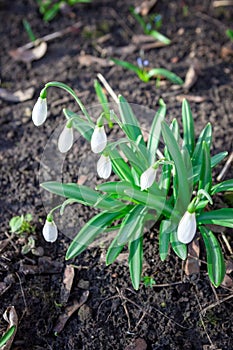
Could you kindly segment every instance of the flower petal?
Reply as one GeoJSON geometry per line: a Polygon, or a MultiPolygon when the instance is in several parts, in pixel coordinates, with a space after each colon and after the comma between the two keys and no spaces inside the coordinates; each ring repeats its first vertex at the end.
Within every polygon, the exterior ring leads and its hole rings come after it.
{"type": "Polygon", "coordinates": [[[180,242],[186,244],[190,243],[193,239],[196,233],[196,227],[197,229],[196,220],[196,215],[194,211],[194,213],[190,213],[187,211],[186,211],[179,223],[177,231],[177,237],[180,242]]]}
{"type": "Polygon", "coordinates": [[[56,241],[58,236],[58,232],[56,224],[55,225],[54,221],[50,222],[51,221],[46,220],[45,224],[43,228],[43,234],[44,238],[47,242],[51,242],[51,243],[56,241]]]}
{"type": "Polygon", "coordinates": [[[101,155],[101,156],[97,163],[97,172],[99,177],[105,179],[109,178],[111,174],[112,168],[111,160],[110,160],[109,156],[107,156],[101,155]]]}
{"type": "Polygon", "coordinates": [[[105,131],[104,126],[98,127],[100,126],[96,126],[92,135],[91,142],[91,148],[94,153],[101,153],[105,148],[107,144],[107,137],[105,131]]]}
{"type": "Polygon", "coordinates": [[[35,125],[38,126],[42,125],[45,121],[47,117],[47,103],[46,98],[43,98],[39,97],[36,103],[33,108],[32,115],[32,120],[35,125]]]}
{"type": "Polygon", "coordinates": [[[73,136],[73,131],[72,127],[70,128],[69,129],[66,125],[59,137],[58,142],[58,148],[61,153],[65,153],[69,151],[71,148],[73,144],[74,137],[73,136]]]}
{"type": "Polygon", "coordinates": [[[153,167],[149,167],[146,171],[143,172],[140,178],[140,183],[141,191],[142,191],[152,186],[155,180],[156,176],[156,171],[153,167]]]}

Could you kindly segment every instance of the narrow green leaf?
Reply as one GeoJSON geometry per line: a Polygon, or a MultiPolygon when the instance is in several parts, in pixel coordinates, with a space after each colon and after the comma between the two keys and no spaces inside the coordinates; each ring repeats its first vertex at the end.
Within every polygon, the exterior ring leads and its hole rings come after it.
{"type": "Polygon", "coordinates": [[[98,81],[99,80],[94,80],[94,86],[96,93],[97,96],[99,101],[100,102],[103,109],[105,113],[106,118],[109,119],[110,113],[110,111],[108,101],[103,89],[101,85],[98,81]]]}
{"type": "Polygon", "coordinates": [[[119,98],[119,107],[121,118],[123,125],[122,127],[124,131],[130,140],[137,141],[140,136],[140,141],[138,146],[143,146],[142,152],[146,150],[146,145],[144,141],[142,133],[137,119],[133,112],[131,107],[124,97],[120,95],[119,98]]]}
{"type": "Polygon", "coordinates": [[[197,220],[198,224],[213,224],[222,226],[227,227],[233,228],[233,208],[221,208],[223,209],[219,209],[207,212],[204,212],[197,216],[197,220]]]}
{"type": "Polygon", "coordinates": [[[164,221],[161,221],[159,232],[159,250],[160,258],[163,262],[165,260],[168,254],[169,249],[170,235],[171,231],[170,230],[171,225],[170,221],[162,220],[164,221]]]}
{"type": "Polygon", "coordinates": [[[225,264],[221,248],[219,243],[217,239],[210,229],[204,226],[200,226],[199,229],[203,238],[205,244],[207,255],[207,265],[208,273],[210,280],[215,287],[218,287],[222,282],[224,278],[226,269],[225,268],[225,264]]]}
{"type": "Polygon", "coordinates": [[[185,147],[188,149],[190,156],[192,156],[194,150],[195,142],[194,127],[194,123],[191,110],[190,105],[186,99],[184,99],[182,105],[182,112],[183,132],[183,138],[185,147]]]}
{"type": "Polygon", "coordinates": [[[175,206],[175,210],[178,209],[181,214],[185,212],[189,203],[191,195],[189,187],[187,170],[183,160],[181,152],[178,145],[172,132],[166,123],[162,122],[162,132],[165,144],[170,154],[173,161],[174,161],[177,177],[178,186],[177,193],[177,200],[175,206]]]}
{"type": "Polygon", "coordinates": [[[117,258],[122,251],[124,247],[124,244],[120,246],[118,245],[117,244],[118,234],[111,243],[108,249],[106,256],[106,264],[107,266],[113,263],[117,258]]]}
{"type": "Polygon", "coordinates": [[[177,230],[175,230],[170,233],[170,242],[173,250],[177,256],[183,260],[185,260],[187,257],[187,245],[180,242],[177,237],[177,230]]]}
{"type": "Polygon", "coordinates": [[[142,271],[143,255],[143,238],[142,236],[137,239],[129,243],[129,266],[130,274],[133,286],[135,290],[138,290],[140,284],[142,271]]]}
{"type": "Polygon", "coordinates": [[[206,191],[208,193],[211,187],[212,183],[211,161],[210,152],[208,144],[204,141],[203,140],[202,147],[202,161],[200,175],[198,190],[202,189],[206,191]]]}
{"type": "Polygon", "coordinates": [[[147,160],[145,157],[141,156],[140,152],[133,151],[127,144],[123,143],[124,144],[120,144],[119,146],[121,150],[125,155],[129,162],[131,166],[135,168],[136,171],[138,168],[140,175],[149,165],[147,160]]]}
{"type": "Polygon", "coordinates": [[[157,40],[165,44],[165,45],[169,45],[171,42],[171,40],[164,35],[159,32],[155,30],[151,30],[148,34],[155,38],[157,40]]]}
{"type": "Polygon", "coordinates": [[[133,64],[126,61],[118,60],[120,59],[111,58],[110,60],[114,62],[116,64],[120,66],[129,70],[133,71],[138,74],[139,70],[140,71],[139,67],[133,64]]]}
{"type": "Polygon", "coordinates": [[[202,162],[202,144],[204,140],[210,148],[211,147],[212,137],[212,127],[210,123],[208,123],[202,131],[199,137],[197,142],[193,153],[192,160],[193,166],[200,165],[202,162]]]}
{"type": "Polygon", "coordinates": [[[231,191],[233,191],[233,179],[230,179],[215,185],[215,186],[212,187],[211,191],[211,195],[213,195],[220,192],[231,191]]]}
{"type": "MultiPolygon", "coordinates": [[[[89,244],[93,242],[97,235],[104,231],[108,226],[112,224],[112,222],[120,218],[126,214],[119,212],[109,212],[105,211],[100,213],[95,216],[85,224],[73,240],[67,251],[66,256],[66,260],[70,259],[75,257],[85,250],[89,244]]],[[[130,206],[129,209],[130,211],[130,206]]]]}
{"type": "Polygon", "coordinates": [[[162,171],[159,184],[160,190],[161,188],[164,192],[164,195],[167,196],[170,189],[171,180],[171,176],[172,166],[168,164],[164,164],[162,168],[162,171]]]}
{"type": "Polygon", "coordinates": [[[177,143],[178,145],[180,140],[180,135],[179,126],[178,122],[176,118],[175,117],[172,121],[172,122],[170,126],[170,128],[172,132],[177,143]]]}
{"type": "Polygon", "coordinates": [[[221,162],[228,154],[228,152],[221,152],[217,154],[212,157],[211,158],[211,167],[213,168],[221,162]]]}
{"type": "Polygon", "coordinates": [[[94,190],[86,186],[76,184],[72,183],[68,183],[66,184],[52,181],[50,182],[45,182],[41,184],[41,187],[50,192],[63,197],[73,199],[82,204],[90,206],[95,206],[95,207],[103,210],[107,210],[111,209],[112,211],[116,211],[121,210],[125,208],[125,204],[117,200],[110,198],[106,198],[101,194],[94,190]]]}
{"type": "Polygon", "coordinates": [[[160,106],[154,117],[151,128],[149,134],[147,145],[147,148],[149,152],[150,161],[150,165],[151,165],[155,162],[156,154],[161,133],[161,123],[164,119],[166,115],[166,105],[162,99],[160,99],[159,102],[160,106]]]}
{"type": "Polygon", "coordinates": [[[130,182],[134,182],[130,167],[126,163],[120,155],[118,151],[114,148],[115,149],[108,149],[108,152],[109,156],[111,159],[112,166],[114,171],[116,175],[118,175],[121,180],[126,180],[130,182]]]}
{"type": "Polygon", "coordinates": [[[173,83],[175,84],[182,85],[184,83],[182,79],[174,73],[166,69],[162,68],[154,68],[150,70],[149,71],[147,74],[148,78],[151,78],[155,76],[158,77],[158,76],[162,76],[169,80],[173,83]]]}
{"type": "Polygon", "coordinates": [[[11,326],[7,332],[0,338],[0,348],[3,347],[12,336],[14,333],[16,329],[16,326],[11,326]]]}
{"type": "Polygon", "coordinates": [[[139,227],[143,234],[143,229],[140,227],[145,225],[143,225],[147,212],[147,208],[146,208],[142,205],[135,205],[129,212],[125,217],[122,222],[122,224],[118,234],[116,243],[119,246],[126,244],[135,234],[138,231],[139,227]]]}

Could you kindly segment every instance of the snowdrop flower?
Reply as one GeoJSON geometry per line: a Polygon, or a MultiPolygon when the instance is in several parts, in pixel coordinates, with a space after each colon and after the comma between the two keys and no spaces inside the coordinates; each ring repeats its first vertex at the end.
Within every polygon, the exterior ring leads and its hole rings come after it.
{"type": "Polygon", "coordinates": [[[42,125],[45,121],[47,117],[47,103],[46,98],[39,97],[36,103],[33,108],[32,115],[32,120],[35,125],[38,126],[42,125]]]}
{"type": "Polygon", "coordinates": [[[152,166],[147,169],[147,170],[143,172],[140,178],[140,183],[141,191],[142,191],[152,186],[155,180],[156,176],[156,168],[155,170],[152,166]]]}
{"type": "Polygon", "coordinates": [[[71,148],[73,144],[74,138],[73,134],[73,130],[72,125],[70,127],[69,122],[65,125],[65,126],[62,132],[59,137],[58,142],[58,148],[61,153],[65,153],[68,152],[71,148]]]}
{"type": "Polygon", "coordinates": [[[91,142],[91,148],[94,153],[98,153],[102,152],[105,148],[107,144],[107,137],[105,131],[104,126],[100,126],[96,125],[94,131],[92,135],[91,142]]]}
{"type": "Polygon", "coordinates": [[[43,228],[43,234],[44,238],[47,242],[51,242],[51,243],[56,241],[58,236],[58,232],[57,227],[53,220],[51,222],[47,217],[45,224],[43,228]]]}
{"type": "Polygon", "coordinates": [[[109,156],[101,155],[101,156],[97,163],[97,172],[99,177],[105,179],[109,178],[111,174],[112,168],[111,160],[110,160],[109,156]]]}
{"type": "Polygon", "coordinates": [[[180,242],[186,244],[190,243],[193,239],[195,235],[196,231],[196,226],[197,228],[196,221],[196,216],[195,212],[190,213],[189,211],[186,211],[179,223],[177,231],[177,237],[180,242]]]}

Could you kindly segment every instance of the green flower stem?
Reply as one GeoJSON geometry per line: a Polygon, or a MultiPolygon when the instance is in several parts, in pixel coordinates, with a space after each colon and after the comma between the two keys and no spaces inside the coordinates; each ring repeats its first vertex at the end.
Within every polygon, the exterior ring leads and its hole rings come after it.
{"type": "MultiPolygon", "coordinates": [[[[75,100],[79,106],[81,110],[87,119],[90,123],[92,125],[93,123],[86,109],[79,98],[77,96],[73,89],[72,89],[68,86],[66,84],[59,82],[53,81],[46,84],[45,83],[45,88],[52,87],[57,87],[62,89],[68,92],[75,100]]],[[[44,90],[43,88],[42,92],[44,90]]]]}
{"type": "Polygon", "coordinates": [[[48,213],[47,217],[47,221],[52,222],[53,220],[53,215],[54,211],[55,211],[60,208],[61,208],[63,204],[61,204],[55,207],[48,213]]]}

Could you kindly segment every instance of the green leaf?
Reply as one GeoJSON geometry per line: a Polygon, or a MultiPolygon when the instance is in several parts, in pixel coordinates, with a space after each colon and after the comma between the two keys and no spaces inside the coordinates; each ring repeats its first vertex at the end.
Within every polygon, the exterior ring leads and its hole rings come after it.
{"type": "Polygon", "coordinates": [[[154,68],[150,70],[149,71],[147,74],[148,78],[151,78],[155,76],[158,77],[158,76],[162,76],[169,80],[173,83],[175,84],[182,85],[184,83],[182,79],[174,73],[166,69],[162,68],[154,68]]]}
{"type": "MultiPolygon", "coordinates": [[[[108,226],[112,224],[112,222],[120,218],[125,215],[123,212],[109,212],[105,211],[105,212],[100,213],[95,216],[85,224],[76,236],[69,247],[66,254],[66,260],[70,259],[75,257],[85,250],[89,244],[93,242],[97,235],[104,231],[108,226]]],[[[128,209],[130,211],[130,205],[128,209]]]]}
{"type": "Polygon", "coordinates": [[[143,146],[142,152],[146,150],[146,145],[144,141],[143,136],[136,117],[133,112],[131,107],[124,97],[120,95],[119,98],[119,107],[121,118],[123,125],[122,127],[124,131],[130,140],[137,141],[140,136],[140,141],[138,146],[143,146]]]}
{"type": "Polygon", "coordinates": [[[207,265],[208,273],[210,280],[215,287],[218,287],[222,282],[224,278],[226,269],[225,268],[225,264],[221,248],[219,243],[217,239],[210,229],[209,229],[204,226],[200,226],[199,229],[203,238],[205,244],[207,255],[207,265]]]}
{"type": "Polygon", "coordinates": [[[233,208],[221,208],[223,209],[219,209],[207,212],[204,212],[197,216],[197,221],[199,225],[202,224],[213,224],[231,228],[233,228],[233,208]]]}
{"type": "Polygon", "coordinates": [[[50,182],[41,183],[41,187],[54,194],[67,198],[74,199],[78,202],[82,204],[95,207],[103,210],[107,210],[111,209],[113,211],[123,210],[126,205],[120,201],[110,198],[106,198],[100,194],[96,191],[86,186],[76,184],[72,183],[68,183],[66,184],[52,181],[50,182]]]}
{"type": "Polygon", "coordinates": [[[187,257],[187,245],[180,242],[177,237],[177,230],[173,230],[170,234],[170,242],[173,250],[177,256],[183,260],[185,260],[187,257]]]}
{"type": "Polygon", "coordinates": [[[124,247],[124,244],[120,246],[118,244],[117,246],[118,233],[117,235],[112,242],[109,247],[106,256],[106,265],[109,265],[113,263],[117,258],[119,254],[120,254],[124,247]]]}
{"type": "Polygon", "coordinates": [[[68,120],[72,118],[73,118],[73,123],[72,121],[73,126],[86,140],[90,142],[94,129],[94,127],[90,125],[87,121],[83,119],[77,114],[67,109],[63,109],[63,112],[65,116],[68,120]]]}
{"type": "Polygon", "coordinates": [[[0,338],[0,348],[3,347],[12,336],[14,333],[16,329],[16,326],[11,326],[7,332],[0,338]]]}
{"type": "Polygon", "coordinates": [[[162,132],[165,144],[170,154],[173,161],[174,161],[177,177],[178,186],[177,193],[177,200],[175,206],[175,211],[177,208],[182,215],[185,211],[189,203],[191,195],[189,187],[187,170],[183,160],[182,155],[176,140],[172,132],[166,123],[162,121],[162,132]]]}
{"type": "Polygon", "coordinates": [[[211,158],[211,167],[213,168],[221,162],[228,154],[228,152],[221,152],[217,154],[212,157],[211,158]]]}
{"type": "Polygon", "coordinates": [[[96,80],[94,80],[94,86],[96,93],[97,96],[99,101],[100,102],[106,117],[108,121],[110,117],[110,111],[108,101],[103,89],[100,83],[96,80]]]}
{"type": "Polygon", "coordinates": [[[185,147],[188,149],[190,156],[192,156],[194,150],[195,142],[194,127],[194,123],[190,106],[187,100],[185,99],[184,98],[182,105],[182,112],[183,132],[183,138],[185,147]]]}
{"type": "Polygon", "coordinates": [[[16,216],[11,219],[9,223],[10,229],[11,227],[11,232],[14,233],[18,232],[21,228],[23,224],[24,220],[24,216],[22,215],[20,216],[16,216]]]}
{"type": "Polygon", "coordinates": [[[125,155],[129,162],[131,166],[135,168],[136,171],[140,174],[146,169],[149,167],[148,161],[141,152],[133,151],[134,150],[127,145],[128,144],[122,143],[124,144],[120,144],[119,146],[121,150],[125,155]]]}
{"type": "Polygon", "coordinates": [[[149,33],[149,35],[150,35],[156,39],[157,40],[165,44],[165,45],[169,45],[171,42],[171,40],[159,32],[155,30],[151,30],[149,33]]]}
{"type": "Polygon", "coordinates": [[[133,64],[126,61],[118,60],[120,59],[111,58],[110,60],[114,62],[116,64],[120,66],[129,70],[133,71],[138,74],[140,72],[140,68],[137,66],[133,64]]]}
{"type": "Polygon", "coordinates": [[[204,141],[203,140],[202,147],[202,163],[201,167],[199,183],[198,190],[202,189],[206,191],[208,193],[211,187],[212,183],[211,161],[210,152],[208,144],[204,141]]]}
{"type": "Polygon", "coordinates": [[[130,274],[133,286],[135,290],[138,290],[140,284],[142,271],[143,255],[143,237],[139,235],[139,238],[130,242],[129,245],[129,266],[130,274]]]}
{"type": "Polygon", "coordinates": [[[178,144],[179,144],[180,138],[179,124],[178,123],[176,118],[175,117],[172,121],[171,126],[170,124],[170,128],[172,132],[177,143],[178,144]]]}
{"type": "Polygon", "coordinates": [[[155,162],[156,154],[158,148],[158,144],[160,139],[161,131],[161,123],[164,119],[166,115],[166,105],[162,99],[160,99],[159,102],[160,106],[154,117],[152,125],[150,130],[147,144],[147,148],[149,152],[150,161],[150,165],[151,165],[155,162]]]}
{"type": "Polygon", "coordinates": [[[159,187],[164,191],[164,195],[167,196],[170,189],[171,179],[172,166],[168,164],[166,164],[162,166],[162,171],[159,183],[159,187]]]}
{"type": "Polygon", "coordinates": [[[130,167],[126,163],[120,155],[118,151],[115,149],[108,149],[108,154],[111,159],[112,167],[116,175],[118,175],[121,180],[126,180],[130,182],[134,182],[130,167]]]}
{"type": "Polygon", "coordinates": [[[170,235],[170,229],[171,225],[170,221],[162,220],[164,221],[161,221],[159,232],[159,250],[160,258],[163,262],[165,260],[168,254],[169,249],[170,235]]]}
{"type": "Polygon", "coordinates": [[[230,179],[215,185],[215,186],[212,187],[211,191],[211,195],[213,195],[220,192],[231,191],[233,191],[233,179],[230,179]]]}
{"type": "Polygon", "coordinates": [[[140,205],[135,205],[129,212],[125,217],[122,222],[122,224],[118,234],[116,244],[119,246],[126,244],[135,234],[139,229],[143,234],[143,229],[144,223],[145,217],[147,213],[147,209],[144,206],[140,205]]]}
{"type": "Polygon", "coordinates": [[[202,150],[203,152],[202,145],[204,140],[209,147],[209,148],[211,147],[212,137],[212,127],[210,123],[208,123],[202,131],[199,137],[197,142],[193,153],[192,160],[193,166],[200,165],[201,165],[202,161],[202,150]]]}

